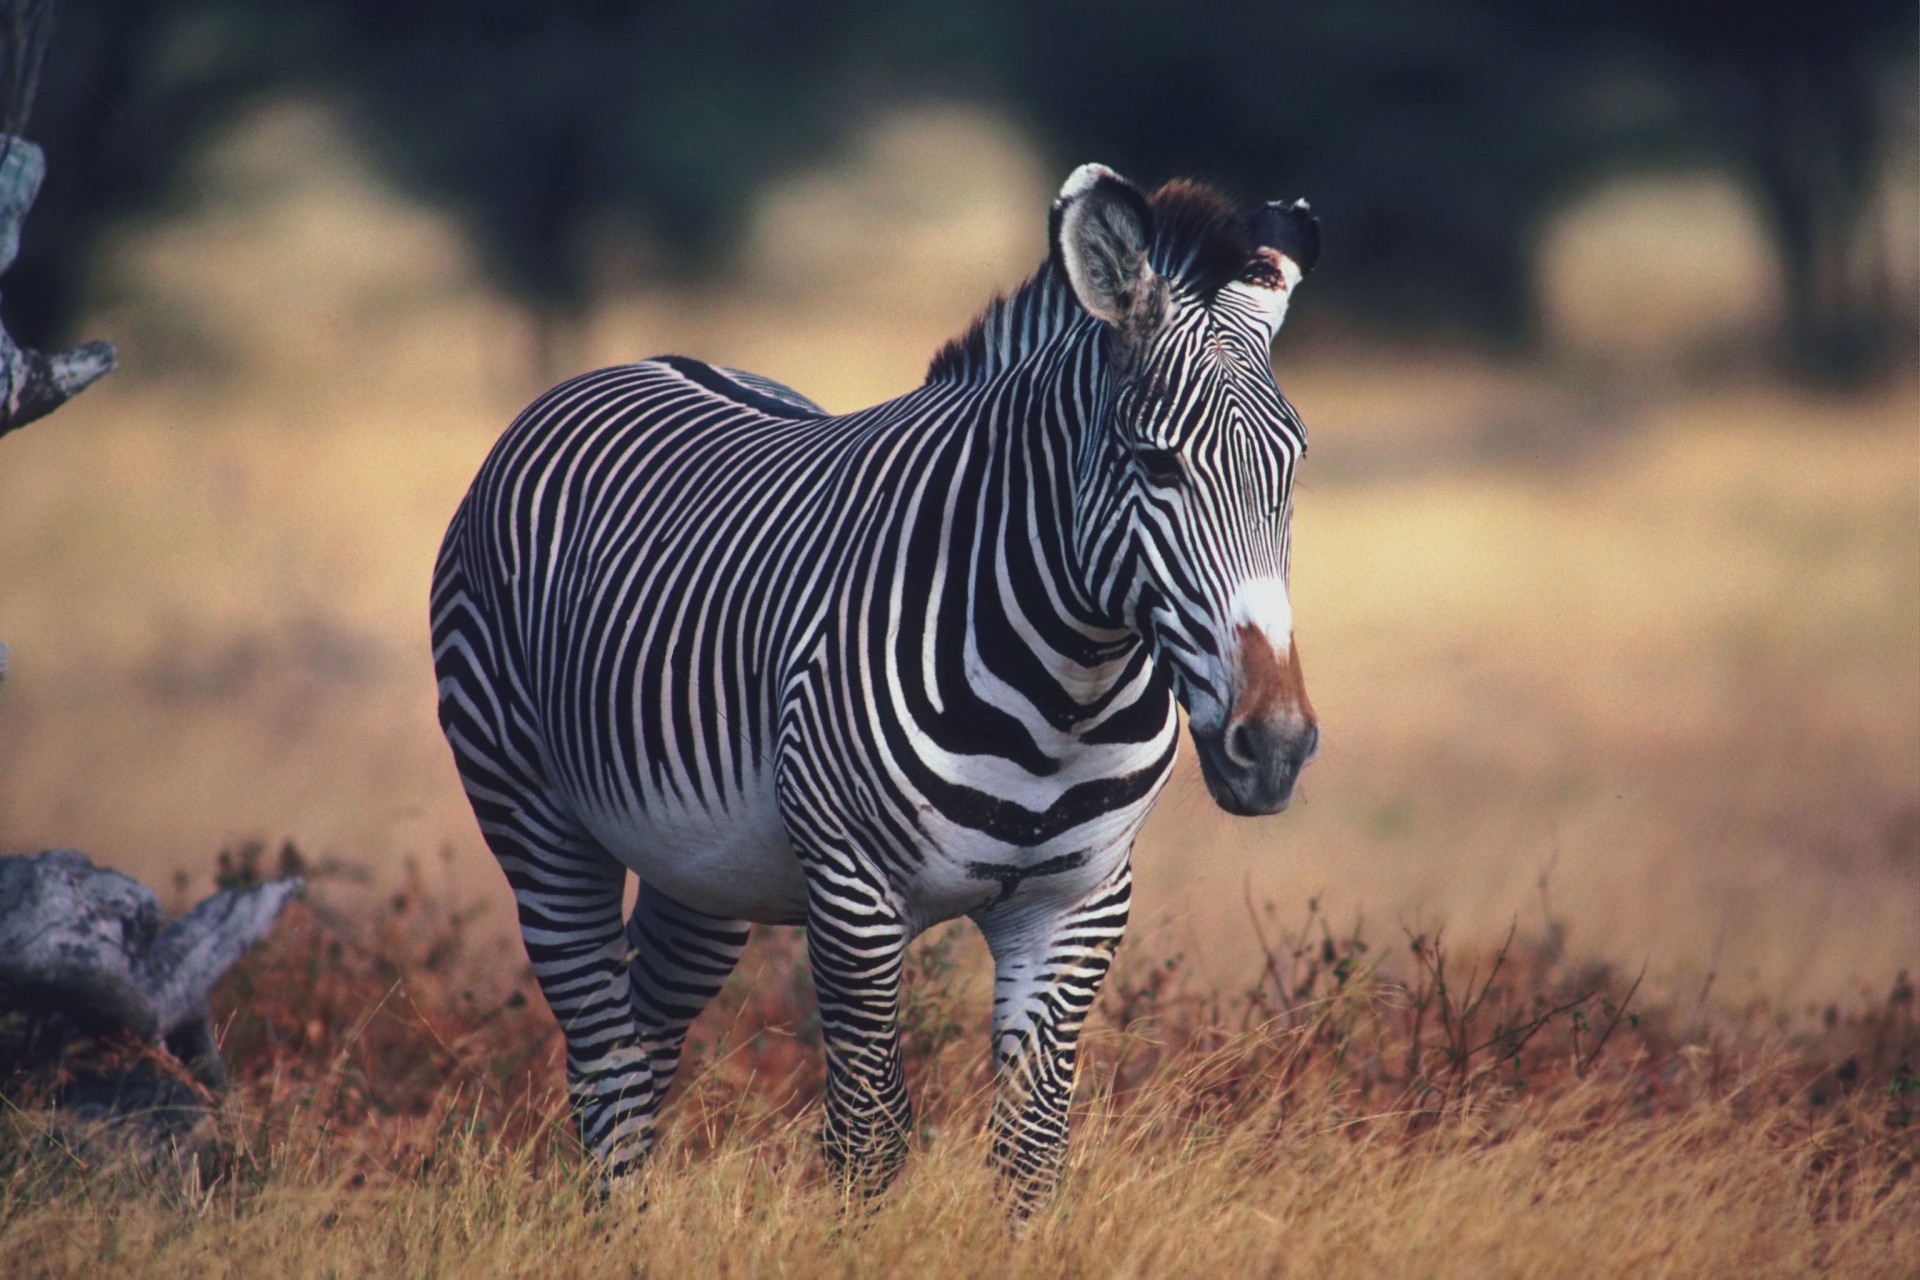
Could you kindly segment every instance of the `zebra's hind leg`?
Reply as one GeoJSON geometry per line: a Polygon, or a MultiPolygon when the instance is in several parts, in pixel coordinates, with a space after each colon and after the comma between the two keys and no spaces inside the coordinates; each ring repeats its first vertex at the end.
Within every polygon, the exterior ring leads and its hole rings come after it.
{"type": "Polygon", "coordinates": [[[652,1146],[660,1094],[634,1012],[627,960],[629,952],[622,915],[625,868],[583,833],[545,806],[522,802],[504,814],[483,814],[482,829],[514,892],[523,940],[535,977],[564,1034],[569,1095],[583,1147],[600,1168],[603,1189],[610,1189],[634,1175],[652,1146]]]}
{"type": "Polygon", "coordinates": [[[815,877],[807,919],[808,954],[818,999],[827,1068],[823,1150],[829,1169],[849,1198],[866,1201],[886,1189],[905,1162],[912,1116],[902,1065],[899,1017],[903,960],[911,932],[883,893],[853,876],[815,877]]]}
{"type": "Polygon", "coordinates": [[[712,916],[680,904],[643,882],[627,927],[630,990],[633,1010],[648,1053],[656,1113],[676,1075],[690,1025],[721,989],[738,962],[750,936],[750,926],[744,922],[712,916]]]}
{"type": "Polygon", "coordinates": [[[565,1037],[569,1095],[583,1146],[609,1188],[635,1172],[652,1145],[658,1097],[630,994],[622,905],[627,870],[584,830],[542,777],[540,746],[521,683],[505,669],[503,640],[489,620],[494,610],[489,590],[474,594],[458,544],[471,508],[463,503],[435,569],[432,608],[435,668],[439,681],[439,718],[479,827],[514,892],[523,941],[537,982],[565,1037]]]}
{"type": "Polygon", "coordinates": [[[1076,1073],[1078,1036],[1101,988],[1126,927],[1130,902],[1130,865],[1124,860],[1116,873],[1093,892],[1049,922],[1036,921],[1032,906],[1014,902],[975,915],[996,961],[993,1038],[996,1091],[990,1119],[990,1159],[1012,1212],[1023,1219],[1052,1195],[1059,1181],[1067,1150],[1069,1107],[1076,1073]]]}

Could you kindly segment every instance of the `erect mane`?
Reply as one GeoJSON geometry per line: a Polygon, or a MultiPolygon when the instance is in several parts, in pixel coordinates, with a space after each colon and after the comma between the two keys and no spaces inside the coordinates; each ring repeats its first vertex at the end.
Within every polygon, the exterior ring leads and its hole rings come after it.
{"type": "Polygon", "coordinates": [[[1241,211],[1218,189],[1197,182],[1177,180],[1161,186],[1148,198],[1154,217],[1154,236],[1148,259],[1160,275],[1203,302],[1210,302],[1219,289],[1241,277],[1254,260],[1255,247],[1249,239],[1241,211]]]}
{"type": "MultiPolygon", "coordinates": [[[[1153,238],[1148,257],[1156,272],[1178,289],[1206,302],[1222,287],[1240,277],[1254,259],[1241,214],[1223,193],[1207,185],[1179,179],[1161,186],[1147,198],[1153,214],[1153,238]]],[[[979,382],[1000,373],[1085,317],[1057,263],[1050,259],[1010,294],[996,296],[961,336],[948,342],[933,358],[927,376],[927,382],[979,382]]]]}

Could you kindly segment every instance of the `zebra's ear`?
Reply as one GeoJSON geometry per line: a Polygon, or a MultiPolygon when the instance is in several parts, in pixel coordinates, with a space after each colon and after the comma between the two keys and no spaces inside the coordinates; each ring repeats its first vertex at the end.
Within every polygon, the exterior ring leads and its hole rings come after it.
{"type": "Polygon", "coordinates": [[[1257,248],[1268,249],[1292,262],[1301,277],[1313,269],[1319,256],[1321,240],[1319,222],[1305,199],[1289,201],[1273,201],[1249,211],[1245,220],[1249,238],[1257,248]]]}
{"type": "Polygon", "coordinates": [[[1284,320],[1293,289],[1316,264],[1320,249],[1320,225],[1305,200],[1271,202],[1248,211],[1244,219],[1247,235],[1254,248],[1253,259],[1234,287],[1243,289],[1259,303],[1267,314],[1269,332],[1277,331],[1284,320]]]}
{"type": "Polygon", "coordinates": [[[1051,210],[1051,248],[1078,301],[1090,315],[1126,331],[1150,327],[1163,309],[1164,292],[1147,259],[1152,232],[1152,211],[1141,192],[1104,165],[1085,164],[1070,174],[1051,210]]]}

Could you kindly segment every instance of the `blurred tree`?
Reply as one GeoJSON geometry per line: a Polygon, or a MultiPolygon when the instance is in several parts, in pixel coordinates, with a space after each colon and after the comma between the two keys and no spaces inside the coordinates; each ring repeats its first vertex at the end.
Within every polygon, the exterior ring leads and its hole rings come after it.
{"type": "Polygon", "coordinates": [[[51,35],[57,7],[54,0],[8,0],[0,9],[0,133],[10,137],[19,136],[30,116],[51,35]]]}
{"type": "Polygon", "coordinates": [[[26,332],[45,341],[71,325],[85,265],[114,220],[186,202],[181,162],[210,130],[264,91],[299,91],[335,101],[398,183],[458,213],[493,279],[527,304],[549,340],[591,301],[609,227],[636,235],[658,249],[651,267],[698,273],[721,260],[761,184],[823,155],[856,125],[894,104],[936,96],[995,101],[1028,127],[1062,168],[1097,157],[1147,181],[1184,173],[1221,180],[1249,198],[1309,194],[1330,226],[1328,300],[1371,325],[1458,325],[1520,338],[1530,330],[1532,244],[1543,219],[1577,187],[1621,160],[1660,155],[1714,158],[1740,168],[1760,192],[1790,278],[1794,349],[1805,369],[1864,369],[1886,316],[1841,286],[1885,138],[1885,84],[1910,84],[1913,10],[1881,0],[1835,0],[1815,12],[1718,0],[1532,5],[1516,0],[1354,0],[1341,6],[1250,0],[1190,0],[1177,11],[1142,0],[1012,0],[617,3],[612,0],[286,0],[270,9],[229,0],[119,0],[111,9],[77,9],[48,67],[39,126],[44,142],[75,161],[45,195],[52,231],[31,242],[11,289],[26,332]]]}
{"type": "Polygon", "coordinates": [[[833,48],[846,34],[827,6],[782,6],[715,0],[698,5],[424,0],[411,6],[358,0],[337,11],[336,54],[324,72],[382,161],[406,187],[457,210],[469,227],[492,277],[531,308],[548,364],[554,335],[586,307],[594,290],[596,236],[612,225],[645,229],[690,269],[711,266],[734,236],[758,182],[815,154],[833,137],[833,112],[814,87],[833,67],[833,48]]]}
{"type": "Polygon", "coordinates": [[[112,5],[67,5],[42,70],[30,136],[57,159],[42,190],[33,225],[7,283],[8,308],[22,342],[44,347],[69,336],[78,319],[87,269],[111,228],[127,219],[187,204],[179,180],[186,161],[205,136],[256,95],[286,76],[303,21],[297,5],[273,16],[228,0],[116,0],[112,5]]]}
{"type": "Polygon", "coordinates": [[[1618,11],[1666,62],[1665,73],[1701,104],[1711,151],[1731,157],[1752,188],[1780,255],[1786,286],[1786,358],[1794,369],[1817,380],[1848,382],[1870,372],[1890,355],[1897,335],[1909,332],[1893,296],[1883,227],[1874,225],[1870,207],[1891,127],[1913,100],[1912,77],[1920,11],[1910,0],[1827,0],[1820,4],[1741,4],[1732,0],[1631,0],[1618,11]]]}
{"type": "Polygon", "coordinates": [[[1190,173],[1225,180],[1249,198],[1309,195],[1329,229],[1326,279],[1338,281],[1339,300],[1376,325],[1427,326],[1438,322],[1514,336],[1527,330],[1530,301],[1528,256],[1533,233],[1590,148],[1581,122],[1553,106],[1564,94],[1568,63],[1540,56],[1519,30],[1482,6],[1426,0],[1356,0],[1340,5],[1276,5],[1255,0],[1192,0],[1176,21],[1150,0],[1113,0],[1092,21],[1082,5],[1023,7],[1027,25],[1009,90],[1030,104],[1053,150],[1076,156],[1119,153],[1115,163],[1143,175],[1190,173]]]}

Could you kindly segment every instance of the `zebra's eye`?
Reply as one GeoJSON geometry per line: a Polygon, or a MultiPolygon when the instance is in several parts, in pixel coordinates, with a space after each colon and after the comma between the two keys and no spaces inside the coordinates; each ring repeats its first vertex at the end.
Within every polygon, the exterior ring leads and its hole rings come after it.
{"type": "Polygon", "coordinates": [[[1178,488],[1185,480],[1185,466],[1176,450],[1149,446],[1140,446],[1133,453],[1148,483],[1159,488],[1178,488]]]}

